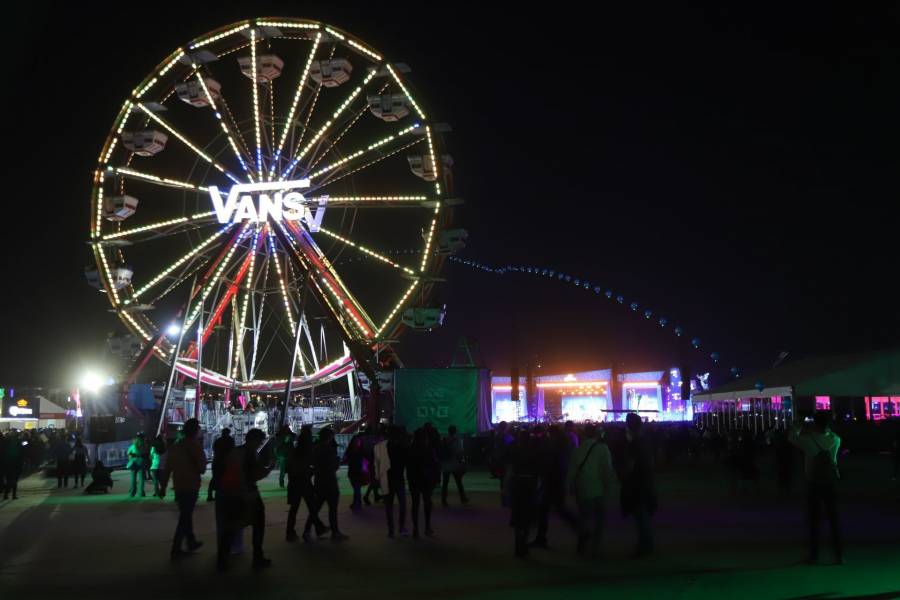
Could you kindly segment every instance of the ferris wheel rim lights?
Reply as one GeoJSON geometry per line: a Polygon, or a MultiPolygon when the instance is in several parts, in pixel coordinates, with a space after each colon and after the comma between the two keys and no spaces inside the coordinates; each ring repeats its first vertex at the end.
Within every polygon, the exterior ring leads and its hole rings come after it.
{"type": "MultiPolygon", "coordinates": [[[[398,139],[420,128],[425,132],[414,141],[428,141],[428,160],[433,172],[439,174],[441,166],[424,111],[394,67],[381,54],[347,33],[319,22],[297,19],[260,18],[240,21],[198,37],[167,55],[149,75],[132,88],[113,124],[113,131],[102,148],[94,178],[91,243],[110,302],[126,325],[147,341],[155,338],[154,328],[159,328],[146,312],[152,305],[137,301],[152,288],[164,282],[165,287],[150,301],[154,304],[178,285],[192,272],[211,264],[210,271],[196,291],[197,303],[184,321],[186,329],[193,325],[208,298],[218,304],[218,286],[242,264],[249,275],[246,285],[234,283],[240,289],[246,288],[242,302],[234,299],[231,313],[224,313],[221,306],[209,313],[217,318],[224,314],[240,321],[237,336],[244,330],[256,272],[260,281],[264,279],[256,257],[257,240],[264,246],[294,244],[301,238],[310,246],[309,252],[318,253],[321,266],[309,271],[310,279],[335,306],[325,314],[339,315],[352,332],[351,337],[369,343],[393,322],[421,281],[417,279],[404,291],[379,328],[374,324],[359,301],[347,288],[335,267],[308,233],[315,233],[314,218],[306,219],[304,226],[278,223],[285,237],[275,237],[267,219],[237,218],[248,214],[234,213],[225,224],[220,217],[225,202],[220,194],[220,206],[211,211],[194,208],[169,217],[163,212],[150,213],[158,220],[125,228],[121,224],[138,203],[133,199],[123,207],[124,190],[147,184],[160,187],[151,194],[181,194],[182,198],[207,196],[209,203],[223,187],[215,178],[222,175],[232,182],[232,189],[245,184],[235,174],[245,175],[252,183],[268,183],[277,178],[280,188],[290,189],[299,178],[292,174],[296,168],[315,186],[324,187],[371,166],[413,145],[399,143],[398,139]],[[357,103],[363,92],[383,94],[389,85],[400,90],[421,121],[367,144],[359,145],[350,154],[336,147],[336,159],[317,166],[362,116],[368,112],[368,107],[357,103]],[[305,44],[309,52],[298,65],[299,82],[291,99],[288,119],[276,121],[272,79],[257,68],[257,60],[271,50],[262,50],[257,44],[269,38],[281,38],[305,44]],[[255,151],[248,148],[246,130],[234,117],[244,112],[235,104],[235,114],[221,92],[221,84],[211,78],[210,62],[248,46],[252,68],[243,70],[251,82],[255,151]],[[214,168],[196,174],[193,170],[186,181],[145,168],[144,158],[134,162],[134,147],[147,148],[148,142],[130,142],[137,133],[152,133],[148,126],[157,126],[176,139],[179,153],[182,145],[198,158],[193,164],[207,164],[214,168]],[[321,47],[326,41],[333,45],[330,60],[347,60],[333,54],[335,48],[350,50],[349,55],[364,57],[353,87],[343,96],[320,95],[321,83],[315,87],[315,97],[303,99],[303,91],[310,78],[321,47]],[[189,250],[148,280],[132,288],[129,276],[122,275],[123,247],[126,255],[142,250],[144,242],[190,235],[189,250]],[[171,83],[191,84],[195,107],[209,107],[216,120],[219,139],[226,139],[234,157],[222,159],[218,148],[206,143],[195,143],[196,127],[180,122],[177,114],[163,113],[170,98],[177,98],[171,83]],[[338,101],[319,112],[330,119],[309,123],[313,112],[325,99],[338,101]],[[385,83],[368,87],[376,76],[384,78],[385,83]],[[369,162],[363,157],[369,152],[381,157],[369,162]],[[138,122],[141,130],[125,129],[129,124],[138,122]],[[296,138],[291,134],[298,125],[304,127],[296,138]],[[222,236],[228,231],[229,246],[222,241],[222,236]],[[241,167],[232,172],[227,165],[234,167],[235,160],[241,167]],[[221,226],[212,231],[204,228],[214,226],[217,220],[221,226]],[[115,276],[121,278],[117,285],[109,285],[115,276]],[[198,238],[197,233],[206,230],[209,236],[198,238]],[[108,185],[117,185],[115,191],[104,189],[108,185]],[[252,231],[254,243],[246,241],[252,231]],[[103,209],[105,201],[114,208],[103,209]],[[143,244],[131,249],[135,241],[143,244]],[[303,135],[309,129],[312,138],[303,135]],[[276,122],[283,126],[277,132],[276,122]],[[202,91],[197,102],[198,87],[202,91]],[[251,166],[255,157],[255,171],[251,166]]],[[[423,224],[425,229],[423,257],[417,272],[425,274],[441,215],[440,176],[434,182],[437,195],[376,193],[334,197],[347,210],[388,208],[394,206],[426,206],[435,210],[423,224]]],[[[409,275],[417,273],[379,252],[329,228],[323,234],[353,247],[375,264],[384,263],[409,275]]],[[[283,269],[275,250],[271,252],[291,328],[307,317],[302,312],[294,317],[288,297],[288,277],[294,278],[295,267],[301,270],[311,268],[302,261],[290,264],[290,274],[283,269]]],[[[153,352],[165,360],[179,360],[169,340],[161,339],[153,347],[153,352]]],[[[165,147],[165,135],[159,131],[159,148],[145,150],[140,156],[151,156],[165,147]]],[[[240,370],[236,361],[219,376],[224,380],[240,370]]],[[[329,196],[321,195],[308,200],[320,206],[329,196]]],[[[243,378],[257,381],[252,372],[244,372],[243,378]]],[[[206,364],[201,368],[206,378],[206,364]]]]}

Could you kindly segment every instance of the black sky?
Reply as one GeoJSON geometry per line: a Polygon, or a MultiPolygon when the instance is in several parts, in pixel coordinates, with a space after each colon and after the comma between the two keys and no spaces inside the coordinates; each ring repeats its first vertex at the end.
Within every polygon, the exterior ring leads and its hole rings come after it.
{"type": "MultiPolygon", "coordinates": [[[[782,349],[799,355],[871,348],[894,344],[900,329],[895,292],[896,264],[897,141],[900,137],[900,28],[896,6],[740,8],[664,8],[644,3],[614,10],[554,2],[533,10],[520,3],[506,10],[447,3],[439,14],[414,12],[424,3],[369,3],[262,3],[238,7],[192,4],[62,10],[34,2],[7,15],[5,34],[4,145],[7,219],[0,383],[66,382],[81,365],[101,359],[105,335],[120,328],[102,296],[85,284],[91,173],[102,142],[124,97],[170,50],[201,33],[239,19],[267,14],[317,18],[355,33],[393,60],[405,62],[431,113],[454,126],[448,140],[458,193],[467,203],[459,218],[471,234],[464,256],[488,263],[549,267],[586,278],[668,316],[704,342],[696,364],[713,349],[746,370],[770,364],[782,349]]],[[[415,367],[447,363],[458,335],[477,336],[491,368],[508,371],[510,332],[517,334],[522,354],[538,354],[547,367],[566,370],[619,363],[636,368],[669,365],[679,349],[671,334],[592,294],[522,275],[491,276],[450,264],[441,298],[449,304],[447,324],[440,333],[404,337],[399,352],[415,367]]]]}

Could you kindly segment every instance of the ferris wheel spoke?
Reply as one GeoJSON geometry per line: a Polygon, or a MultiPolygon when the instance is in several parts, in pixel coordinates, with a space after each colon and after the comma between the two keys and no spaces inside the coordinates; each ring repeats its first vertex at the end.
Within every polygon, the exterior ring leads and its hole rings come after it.
{"type": "Polygon", "coordinates": [[[274,234],[270,231],[268,236],[268,240],[270,251],[270,255],[274,264],[281,293],[285,312],[290,330],[294,330],[295,326],[290,301],[283,271],[276,248],[274,234]]]}
{"type": "Polygon", "coordinates": [[[222,165],[188,140],[186,137],[165,120],[157,115],[142,103],[134,104],[139,108],[151,119],[155,121],[173,135],[200,157],[210,164],[225,175],[235,183],[240,183],[240,180],[236,177],[222,165]]]}
{"type": "Polygon", "coordinates": [[[218,262],[214,262],[203,281],[199,283],[199,292],[200,298],[193,310],[185,321],[183,327],[189,329],[199,316],[207,299],[212,292],[221,282],[221,278],[235,253],[241,241],[248,231],[248,226],[246,223],[222,250],[218,262]]]}
{"type": "Polygon", "coordinates": [[[341,280],[331,263],[312,238],[309,233],[295,222],[288,221],[286,226],[278,222],[280,230],[285,237],[285,244],[299,261],[309,275],[310,280],[319,292],[319,296],[323,299],[347,333],[350,338],[371,339],[375,325],[360,304],[341,280]]]}
{"type": "Polygon", "coordinates": [[[135,291],[126,303],[130,303],[136,300],[147,291],[162,281],[174,271],[191,259],[195,256],[209,248],[212,243],[233,227],[233,224],[228,224],[217,231],[192,250],[178,259],[172,264],[167,267],[143,286],[135,291]]]}
{"type": "Polygon", "coordinates": [[[243,301],[239,314],[239,322],[237,326],[235,349],[232,373],[231,374],[232,378],[237,377],[237,370],[239,365],[238,354],[242,354],[244,335],[244,329],[248,312],[250,301],[253,294],[255,281],[254,276],[254,271],[256,263],[256,258],[260,248],[261,237],[261,230],[265,234],[268,225],[264,225],[262,229],[255,229],[250,247],[250,260],[243,301]]]}
{"type": "Polygon", "coordinates": [[[410,275],[414,275],[415,271],[407,267],[400,265],[384,255],[344,237],[321,226],[318,231],[329,237],[357,250],[362,253],[378,260],[410,275]]]}
{"type": "Polygon", "coordinates": [[[288,135],[294,126],[294,117],[296,112],[304,89],[308,80],[309,73],[322,37],[322,33],[318,32],[313,42],[313,45],[301,74],[300,80],[297,87],[280,137],[274,151],[269,173],[269,179],[273,179],[275,170],[279,167],[281,154],[288,135]]]}
{"type": "Polygon", "coordinates": [[[335,208],[339,207],[350,208],[413,208],[432,207],[436,201],[424,195],[410,195],[406,196],[400,195],[387,195],[383,196],[328,196],[327,204],[329,208],[335,208]]]}
{"type": "Polygon", "coordinates": [[[338,176],[331,178],[318,184],[312,184],[308,189],[307,194],[319,190],[344,178],[366,169],[392,156],[417,144],[421,143],[422,139],[420,138],[399,147],[392,151],[359,166],[351,171],[343,172],[338,176]]]}
{"type": "Polygon", "coordinates": [[[205,80],[200,73],[196,64],[194,63],[195,75],[206,97],[208,104],[227,139],[231,148],[241,167],[250,181],[252,181],[252,173],[236,142],[235,138],[228,124],[221,114],[221,112],[207,86],[205,80]]]}
{"type": "Polygon", "coordinates": [[[129,167],[117,166],[110,166],[106,168],[107,176],[116,175],[130,179],[134,179],[150,183],[156,185],[172,188],[204,191],[208,191],[208,187],[202,186],[189,182],[174,179],[140,171],[129,167]]]}
{"type": "MultiPolygon", "coordinates": [[[[312,171],[336,146],[341,140],[365,114],[369,113],[369,107],[367,101],[362,104],[359,110],[355,111],[354,115],[339,133],[331,139],[329,144],[325,149],[320,152],[318,146],[314,149],[307,162],[309,163],[307,170],[312,171]]],[[[387,89],[388,84],[384,84],[378,91],[379,96],[387,89]]]]}
{"type": "Polygon", "coordinates": [[[400,299],[392,309],[381,325],[376,331],[376,336],[379,336],[391,323],[399,311],[405,304],[410,295],[412,294],[419,285],[421,281],[417,280],[411,283],[400,299]]]}
{"type": "Polygon", "coordinates": [[[264,171],[262,155],[261,124],[261,115],[259,99],[259,91],[257,53],[257,37],[255,29],[251,29],[251,41],[250,45],[251,53],[251,61],[250,66],[251,78],[252,105],[254,114],[255,148],[255,160],[257,177],[259,181],[263,181],[263,175],[264,171]]]}
{"type": "Polygon", "coordinates": [[[302,150],[299,150],[300,143],[298,143],[292,155],[292,159],[288,166],[282,173],[279,180],[283,180],[294,171],[300,162],[310,151],[315,145],[329,130],[337,121],[354,100],[365,88],[375,75],[378,70],[371,69],[361,84],[355,88],[325,123],[320,127],[316,133],[307,143],[302,150]]]}
{"type": "Polygon", "coordinates": [[[138,241],[146,241],[180,233],[188,229],[193,229],[218,223],[213,211],[188,216],[175,218],[128,229],[124,229],[103,236],[101,241],[110,241],[145,233],[155,234],[145,239],[137,240],[127,240],[131,243],[138,241]]]}
{"type": "Polygon", "coordinates": [[[406,137],[417,130],[420,124],[416,123],[393,134],[380,139],[364,147],[351,152],[347,156],[320,168],[314,172],[304,174],[303,177],[312,180],[339,172],[338,170],[351,166],[358,159],[377,151],[384,151],[385,147],[390,147],[390,144],[396,140],[405,141],[406,137]]]}

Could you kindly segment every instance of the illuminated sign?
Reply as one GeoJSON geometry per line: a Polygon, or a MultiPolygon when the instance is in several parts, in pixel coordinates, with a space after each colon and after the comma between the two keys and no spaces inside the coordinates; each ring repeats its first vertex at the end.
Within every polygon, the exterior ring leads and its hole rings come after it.
{"type": "Polygon", "coordinates": [[[275,221],[304,221],[310,232],[319,231],[327,203],[328,196],[323,196],[313,199],[307,199],[297,190],[310,187],[309,178],[291,181],[250,183],[233,185],[224,199],[219,189],[215,186],[210,186],[209,191],[214,210],[220,223],[254,222],[275,221]]]}
{"type": "Polygon", "coordinates": [[[9,397],[3,398],[3,416],[15,418],[18,417],[35,417],[35,412],[32,402],[27,399],[23,398],[15,400],[9,397]]]}

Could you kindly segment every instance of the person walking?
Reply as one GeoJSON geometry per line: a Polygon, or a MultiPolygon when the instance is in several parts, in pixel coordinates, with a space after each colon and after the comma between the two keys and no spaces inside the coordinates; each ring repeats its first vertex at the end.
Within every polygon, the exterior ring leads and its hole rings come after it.
{"type": "Polygon", "coordinates": [[[276,458],[279,471],[279,487],[285,488],[285,480],[287,461],[293,449],[294,441],[294,434],[288,425],[284,425],[279,433],[277,437],[276,458]]]}
{"type": "MultiPolygon", "coordinates": [[[[301,429],[295,446],[287,461],[287,473],[288,479],[287,494],[289,509],[286,532],[286,541],[295,542],[298,538],[296,531],[296,520],[301,502],[305,502],[307,509],[308,515],[315,514],[317,507],[317,503],[312,481],[313,441],[311,426],[305,424],[301,429]]],[[[330,529],[316,516],[313,523],[315,527],[317,536],[325,535],[330,529]]],[[[312,541],[308,531],[304,531],[303,540],[308,543],[312,541]]]]}
{"type": "Polygon", "coordinates": [[[225,458],[225,465],[215,499],[218,540],[217,541],[217,569],[228,570],[228,558],[237,532],[248,525],[252,526],[253,568],[264,568],[271,566],[271,560],[265,557],[263,550],[265,526],[265,508],[256,483],[267,476],[274,468],[271,453],[267,452],[264,458],[260,457],[258,451],[265,440],[265,434],[262,430],[253,428],[245,436],[245,443],[231,451],[225,458]]]}
{"type": "Polygon", "coordinates": [[[448,429],[448,434],[442,442],[441,459],[442,482],[441,487],[441,502],[443,507],[448,507],[448,489],[451,476],[453,477],[462,505],[469,504],[462,481],[466,471],[466,464],[463,440],[458,436],[456,426],[450,425],[448,429]]]}
{"type": "Polygon", "coordinates": [[[229,428],[222,428],[220,437],[216,439],[213,445],[212,474],[208,487],[207,494],[207,502],[213,502],[215,491],[222,474],[225,459],[230,452],[235,446],[235,442],[232,436],[229,428]]]}
{"type": "Polygon", "coordinates": [[[131,473],[130,497],[134,498],[139,491],[141,497],[145,497],[143,472],[144,438],[143,433],[137,435],[129,447],[127,453],[128,461],[126,467],[131,473]]]}
{"type": "Polygon", "coordinates": [[[407,466],[407,473],[412,503],[413,538],[418,540],[420,536],[419,519],[419,508],[422,504],[424,508],[424,535],[431,538],[434,534],[432,527],[432,498],[434,490],[438,483],[441,471],[441,464],[437,455],[437,450],[432,443],[426,431],[420,428],[414,432],[413,441],[409,451],[407,466]]]}
{"type": "Polygon", "coordinates": [[[808,562],[817,563],[819,558],[819,537],[822,508],[830,526],[835,564],[844,564],[843,550],[837,503],[837,483],[840,476],[837,464],[837,457],[842,439],[830,429],[828,412],[821,411],[816,413],[811,423],[807,422],[800,423],[792,430],[789,440],[803,452],[805,473],[807,480],[807,512],[809,532],[809,551],[808,562]]]}
{"type": "Polygon", "coordinates": [[[167,456],[167,448],[166,441],[163,435],[159,433],[151,445],[150,456],[150,472],[152,477],[154,489],[153,495],[163,500],[166,490],[165,479],[167,456]]]}
{"type": "Polygon", "coordinates": [[[650,555],[653,550],[653,539],[650,520],[657,507],[657,501],[652,470],[652,454],[648,443],[642,434],[642,419],[637,413],[628,413],[626,417],[626,444],[625,444],[620,496],[623,516],[630,516],[634,518],[638,533],[638,544],[633,556],[638,558],[650,555]]]}
{"type": "Polygon", "coordinates": [[[398,501],[399,515],[399,534],[402,536],[406,535],[405,523],[406,519],[406,481],[405,475],[408,452],[407,436],[404,427],[394,425],[390,427],[386,444],[387,464],[380,462],[385,457],[376,451],[376,469],[379,473],[384,495],[385,512],[388,526],[388,537],[395,538],[394,501],[398,501]]]}
{"type": "Polygon", "coordinates": [[[567,488],[574,492],[578,515],[578,553],[583,553],[590,547],[591,556],[598,555],[604,527],[606,499],[614,479],[611,454],[606,444],[602,441],[599,428],[593,424],[587,424],[584,429],[584,441],[573,453],[571,465],[567,475],[567,488]]]}
{"type": "Polygon", "coordinates": [[[319,438],[312,451],[312,463],[314,479],[314,488],[316,500],[315,510],[311,512],[307,519],[304,529],[303,539],[308,541],[311,528],[319,519],[319,512],[323,504],[328,504],[328,518],[332,541],[340,542],[350,539],[339,530],[337,511],[340,494],[337,479],[337,471],[340,465],[333,429],[329,425],[320,429],[319,438]]]}
{"type": "Polygon", "coordinates": [[[200,432],[199,420],[192,418],[185,422],[182,429],[183,438],[175,443],[167,452],[166,467],[172,478],[172,485],[179,512],[178,520],[173,538],[170,555],[174,561],[201,548],[202,543],[196,539],[193,528],[193,514],[197,501],[201,484],[201,476],[206,470],[206,457],[199,438],[200,432]],[[186,540],[187,552],[181,547],[186,540]]]}
{"type": "Polygon", "coordinates": [[[84,487],[84,482],[87,471],[88,452],[87,448],[83,443],[80,436],[77,436],[75,440],[74,445],[70,454],[70,468],[73,478],[73,485],[75,488],[84,487]]]}

